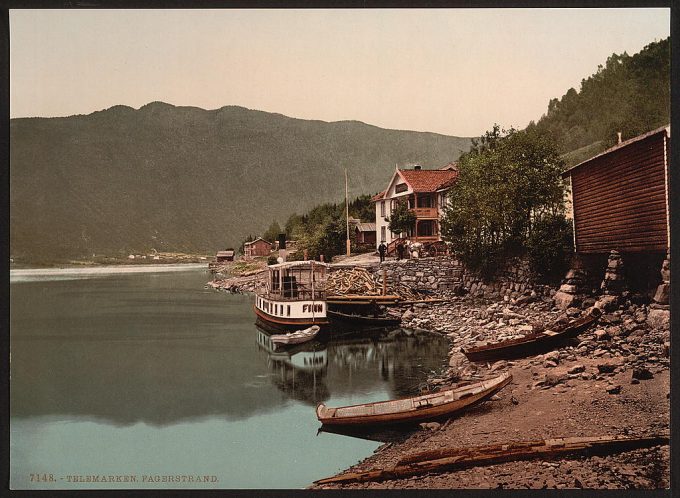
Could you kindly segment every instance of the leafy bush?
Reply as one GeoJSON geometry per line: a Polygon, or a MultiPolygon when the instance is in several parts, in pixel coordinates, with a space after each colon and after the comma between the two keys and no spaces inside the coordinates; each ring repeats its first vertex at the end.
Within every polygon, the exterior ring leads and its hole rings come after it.
{"type": "Polygon", "coordinates": [[[571,222],[563,216],[551,216],[540,220],[533,225],[531,233],[526,243],[527,251],[532,269],[538,276],[551,283],[555,283],[561,279],[569,268],[570,260],[573,253],[573,232],[571,222]]]}
{"type": "Polygon", "coordinates": [[[478,141],[474,141],[472,150],[459,160],[459,176],[457,182],[448,195],[448,203],[441,221],[441,229],[444,240],[450,241],[456,254],[473,270],[479,271],[485,278],[491,278],[495,272],[508,257],[520,255],[526,250],[528,237],[532,232],[533,225],[542,219],[561,215],[564,210],[564,187],[560,174],[563,164],[552,141],[547,135],[532,131],[501,130],[497,124],[478,141]]]}
{"type": "Polygon", "coordinates": [[[388,220],[389,222],[388,229],[394,233],[400,234],[405,232],[410,234],[415,226],[416,221],[416,217],[413,211],[409,209],[405,202],[398,202],[388,220]]]}

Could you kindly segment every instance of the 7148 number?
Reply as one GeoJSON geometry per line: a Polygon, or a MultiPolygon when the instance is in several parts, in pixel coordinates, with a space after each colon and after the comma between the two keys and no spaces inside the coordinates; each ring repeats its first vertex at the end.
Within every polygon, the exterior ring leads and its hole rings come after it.
{"type": "Polygon", "coordinates": [[[29,473],[30,478],[30,482],[55,482],[56,480],[53,474],[47,474],[45,473],[41,474],[37,473],[39,474],[29,473]]]}

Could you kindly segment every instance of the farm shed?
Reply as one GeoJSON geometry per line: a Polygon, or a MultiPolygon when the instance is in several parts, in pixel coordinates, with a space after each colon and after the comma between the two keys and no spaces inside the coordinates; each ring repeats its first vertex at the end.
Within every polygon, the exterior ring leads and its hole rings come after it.
{"type": "Polygon", "coordinates": [[[629,289],[652,295],[656,289],[655,302],[666,304],[668,298],[660,296],[668,291],[669,279],[667,270],[670,244],[668,182],[670,159],[670,126],[664,126],[622,142],[564,172],[562,177],[570,181],[573,213],[574,243],[578,264],[595,279],[599,273],[594,269],[608,267],[601,287],[606,291],[613,278],[624,278],[629,289]]]}
{"type": "Polygon", "coordinates": [[[234,250],[230,249],[229,249],[222,251],[218,251],[215,258],[217,262],[233,261],[234,259],[234,250]]]}
{"type": "Polygon", "coordinates": [[[563,173],[563,178],[569,179],[573,206],[574,244],[577,254],[604,254],[614,250],[628,253],[649,252],[661,252],[665,254],[669,246],[668,172],[670,147],[670,127],[663,127],[622,142],[596,156],[578,164],[563,173]]]}
{"type": "Polygon", "coordinates": [[[253,241],[244,243],[244,257],[268,256],[272,249],[272,244],[259,237],[253,241]]]}
{"type": "Polygon", "coordinates": [[[375,247],[376,241],[376,223],[364,223],[360,222],[355,225],[355,229],[356,239],[357,244],[369,244],[375,247]]]}

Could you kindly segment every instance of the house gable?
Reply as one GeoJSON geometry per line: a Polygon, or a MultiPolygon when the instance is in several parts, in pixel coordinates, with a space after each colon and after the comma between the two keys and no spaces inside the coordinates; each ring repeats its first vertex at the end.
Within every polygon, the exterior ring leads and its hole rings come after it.
{"type": "Polygon", "coordinates": [[[383,197],[385,199],[389,199],[406,195],[413,193],[413,189],[407,180],[405,179],[400,170],[397,169],[393,175],[383,197]],[[407,187],[404,189],[399,189],[399,192],[397,192],[397,186],[404,185],[407,187]]]}

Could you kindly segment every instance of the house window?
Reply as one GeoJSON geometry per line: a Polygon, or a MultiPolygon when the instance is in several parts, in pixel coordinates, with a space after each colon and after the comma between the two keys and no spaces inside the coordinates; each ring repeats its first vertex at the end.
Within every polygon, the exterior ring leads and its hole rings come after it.
{"type": "Polygon", "coordinates": [[[287,316],[290,316],[291,309],[290,305],[287,305],[287,316]]]}
{"type": "Polygon", "coordinates": [[[404,192],[408,190],[408,187],[406,183],[400,183],[395,186],[395,193],[400,193],[404,192]]]}
{"type": "Polygon", "coordinates": [[[417,234],[419,236],[436,236],[436,222],[433,220],[423,220],[418,223],[417,234]]]}
{"type": "Polygon", "coordinates": [[[426,196],[419,196],[417,200],[418,203],[418,207],[423,208],[429,208],[433,207],[432,198],[432,197],[428,195],[426,196]]]}
{"type": "Polygon", "coordinates": [[[387,227],[383,226],[381,228],[381,242],[387,241],[386,240],[386,228],[387,227]]]}
{"type": "Polygon", "coordinates": [[[381,201],[380,208],[380,213],[381,217],[385,218],[385,201],[381,201]]]}

